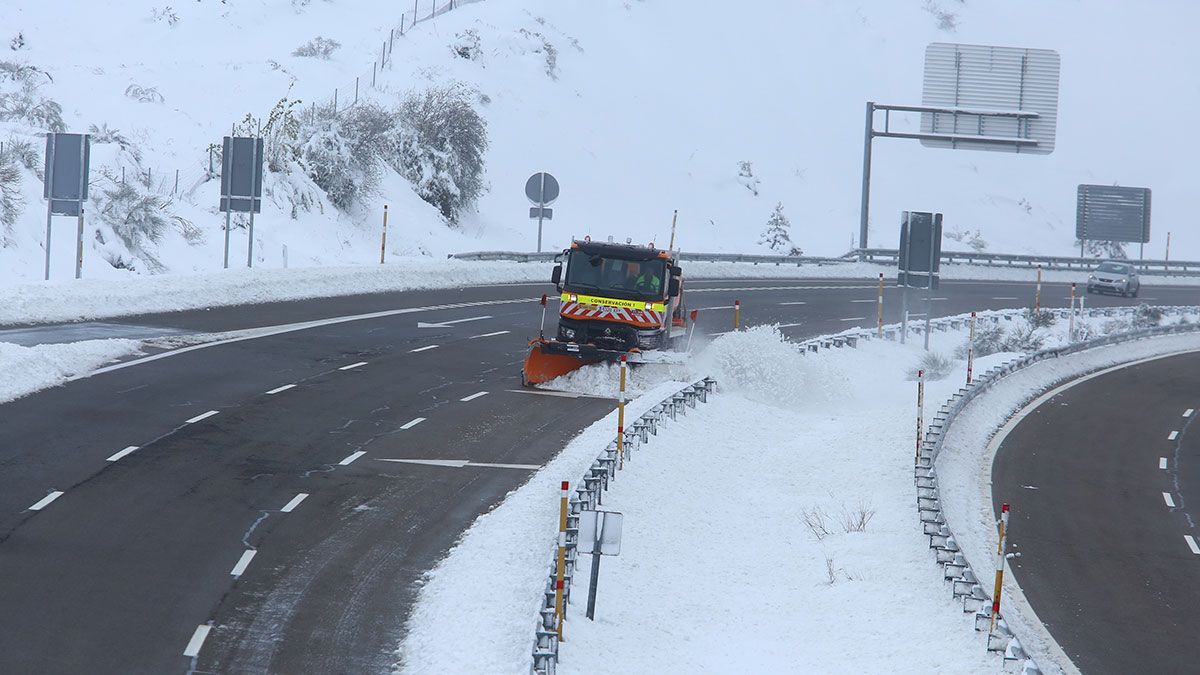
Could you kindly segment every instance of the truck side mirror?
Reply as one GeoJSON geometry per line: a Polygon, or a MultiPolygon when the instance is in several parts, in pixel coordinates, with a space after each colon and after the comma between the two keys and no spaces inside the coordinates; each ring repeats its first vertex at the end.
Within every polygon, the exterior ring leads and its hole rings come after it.
{"type": "Polygon", "coordinates": [[[679,277],[670,277],[668,292],[669,297],[675,297],[679,296],[681,289],[681,283],[679,277]]]}
{"type": "Polygon", "coordinates": [[[551,281],[555,286],[559,285],[561,281],[562,271],[562,265],[560,264],[554,267],[552,272],[551,281]]]}
{"type": "Polygon", "coordinates": [[[682,276],[682,271],[681,267],[677,266],[671,266],[671,275],[677,277],[682,276]]]}

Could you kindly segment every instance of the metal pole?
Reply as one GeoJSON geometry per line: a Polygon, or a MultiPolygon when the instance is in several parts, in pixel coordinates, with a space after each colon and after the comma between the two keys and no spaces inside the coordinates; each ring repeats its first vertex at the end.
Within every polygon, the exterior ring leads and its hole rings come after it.
{"type": "Polygon", "coordinates": [[[670,242],[669,244],[668,251],[674,250],[674,246],[675,240],[678,210],[676,209],[673,214],[672,223],[670,242]]]}
{"type": "Polygon", "coordinates": [[[541,318],[541,322],[539,330],[539,338],[544,339],[544,327],[547,308],[548,297],[547,294],[543,294],[540,300],[541,308],[542,306],[541,318]]]}
{"type": "Polygon", "coordinates": [[[1166,247],[1164,259],[1164,262],[1169,262],[1169,257],[1171,236],[1171,232],[1167,233],[1166,247]]]}
{"type": "Polygon", "coordinates": [[[862,184],[861,193],[859,245],[860,250],[868,248],[869,199],[870,189],[871,158],[873,135],[873,115],[875,108],[873,102],[866,102],[866,110],[864,140],[862,184]]]}
{"type": "Polygon", "coordinates": [[[338,94],[338,90],[336,87],[334,91],[333,104],[333,115],[336,116],[337,112],[338,94]]]}
{"type": "Polygon", "coordinates": [[[620,359],[619,374],[618,424],[617,444],[619,468],[623,470],[624,448],[624,424],[626,391],[627,355],[622,355],[620,359]]]}
{"type": "Polygon", "coordinates": [[[967,371],[966,382],[968,386],[972,383],[973,365],[973,345],[975,337],[976,319],[976,312],[972,311],[970,317],[970,321],[969,334],[967,348],[967,371]]]}
{"type": "Polygon", "coordinates": [[[544,206],[539,204],[537,247],[537,251],[538,253],[542,252],[542,236],[543,228],[544,206]]]}
{"type": "Polygon", "coordinates": [[[591,573],[587,605],[586,615],[589,620],[594,620],[595,607],[601,555],[595,550],[592,555],[591,573]]]}
{"type": "Polygon", "coordinates": [[[178,192],[179,174],[180,173],[178,168],[176,171],[174,188],[173,190],[173,194],[177,194],[178,192]]]}
{"type": "Polygon", "coordinates": [[[538,190],[539,200],[538,231],[537,252],[542,252],[542,241],[543,221],[545,204],[543,202],[545,194],[545,172],[539,172],[539,192],[538,190]]]}
{"type": "Polygon", "coordinates": [[[79,209],[79,213],[77,225],[77,240],[76,255],[75,278],[81,280],[82,272],[83,248],[84,216],[84,210],[83,202],[80,202],[79,209]]]}
{"type": "Polygon", "coordinates": [[[883,335],[884,295],[884,274],[879,272],[878,304],[877,309],[877,323],[878,337],[882,339],[883,335]]]}
{"type": "Polygon", "coordinates": [[[924,385],[925,383],[924,370],[918,370],[918,388],[917,411],[915,457],[919,460],[921,445],[921,441],[923,430],[924,385]]]}
{"type": "Polygon", "coordinates": [[[1075,334],[1074,330],[1075,318],[1075,308],[1076,288],[1076,284],[1072,282],[1071,287],[1070,306],[1069,329],[1069,342],[1074,342],[1075,334]]]}
{"type": "Polygon", "coordinates": [[[248,234],[248,244],[247,267],[252,269],[253,255],[254,231],[254,212],[255,200],[253,196],[250,199],[249,221],[248,234]]]}
{"type": "Polygon", "coordinates": [[[388,205],[384,204],[383,225],[381,244],[380,263],[381,265],[385,263],[385,256],[387,233],[388,211],[388,205]]]}
{"type": "Polygon", "coordinates": [[[231,198],[227,197],[227,203],[224,244],[224,261],[223,265],[224,269],[229,269],[229,263],[230,242],[231,214],[231,198]]]}
{"type": "Polygon", "coordinates": [[[53,205],[54,187],[53,176],[55,149],[55,137],[52,133],[48,135],[48,157],[46,173],[46,181],[50,197],[47,201],[47,212],[45,246],[45,280],[50,280],[51,242],[51,227],[53,211],[53,205]]]}
{"type": "Polygon", "coordinates": [[[372,79],[371,84],[372,88],[376,88],[376,77],[378,66],[377,62],[373,62],[372,79]]]}
{"type": "Polygon", "coordinates": [[[908,293],[908,287],[906,285],[902,287],[902,295],[901,299],[902,303],[902,316],[901,339],[901,344],[906,344],[906,340],[908,325],[908,301],[907,297],[908,293]]]}
{"type": "Polygon", "coordinates": [[[931,237],[928,262],[926,306],[924,349],[929,352],[930,334],[931,330],[932,298],[933,284],[935,279],[933,269],[935,265],[935,258],[934,256],[935,244],[933,237],[936,233],[936,215],[931,225],[931,237]]]}
{"type": "Polygon", "coordinates": [[[359,87],[359,77],[356,77],[355,85],[354,104],[357,104],[358,99],[359,87]]]}

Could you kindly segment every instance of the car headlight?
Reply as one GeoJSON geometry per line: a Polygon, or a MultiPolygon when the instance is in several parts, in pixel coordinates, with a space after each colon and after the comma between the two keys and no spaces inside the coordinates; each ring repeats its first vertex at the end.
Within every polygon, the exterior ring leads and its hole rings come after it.
{"type": "Polygon", "coordinates": [[[1094,275],[1089,275],[1088,281],[1094,281],[1096,280],[1096,276],[1093,274],[1094,275]]]}

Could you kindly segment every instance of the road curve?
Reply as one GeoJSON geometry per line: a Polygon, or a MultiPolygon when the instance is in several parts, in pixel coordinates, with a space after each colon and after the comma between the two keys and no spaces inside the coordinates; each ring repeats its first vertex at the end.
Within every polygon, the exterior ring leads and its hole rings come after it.
{"type": "MultiPolygon", "coordinates": [[[[150,335],[226,331],[311,321],[309,328],[198,349],[88,377],[0,406],[0,672],[89,673],[170,672],[382,672],[389,668],[419,581],[478,515],[487,511],[559,451],[572,436],[612,409],[611,400],[543,396],[520,391],[518,371],[525,340],[536,333],[541,308],[534,301],[549,285],[512,285],[346,297],[135,317],[108,322],[103,329],[150,335]]],[[[876,285],[868,280],[788,280],[689,281],[688,307],[700,309],[699,333],[716,334],[732,328],[731,302],[741,300],[743,324],[778,323],[789,336],[803,337],[874,324],[876,285]]],[[[934,315],[1030,305],[1032,285],[1000,282],[946,282],[934,301],[934,315]]],[[[1186,303],[1195,290],[1155,287],[1153,303],[1186,303]]],[[[27,329],[34,341],[60,339],[77,326],[27,329]]],[[[1044,304],[1066,305],[1066,285],[1044,285],[1044,304]]],[[[886,320],[899,320],[895,289],[887,289],[886,320]]],[[[1105,298],[1091,304],[1130,304],[1128,300],[1105,298]]]]}
{"type": "Polygon", "coordinates": [[[1009,563],[1033,610],[1084,674],[1195,673],[1200,662],[1200,644],[1194,638],[1200,622],[1200,549],[1195,549],[1200,500],[1200,426],[1195,424],[1200,403],[1200,352],[1140,363],[1083,381],[1043,402],[1015,426],[1000,445],[993,469],[993,501],[1011,503],[1010,542],[1022,555],[1009,563]]]}

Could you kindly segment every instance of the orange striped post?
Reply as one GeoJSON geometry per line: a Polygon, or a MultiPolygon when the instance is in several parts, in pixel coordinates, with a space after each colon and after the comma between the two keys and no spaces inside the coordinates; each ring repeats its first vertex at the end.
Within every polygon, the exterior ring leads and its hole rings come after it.
{"type": "Polygon", "coordinates": [[[381,248],[380,263],[381,265],[385,263],[385,257],[387,233],[388,209],[388,205],[384,205],[383,224],[381,243],[381,248]]]}
{"type": "Polygon", "coordinates": [[[734,306],[734,330],[740,330],[740,300],[735,299],[734,306]]]}
{"type": "Polygon", "coordinates": [[[884,274],[879,272],[878,302],[877,305],[877,323],[878,337],[883,338],[883,320],[884,308],[883,304],[884,300],[884,274]]]}
{"type": "Polygon", "coordinates": [[[1003,572],[1005,557],[1007,530],[1010,509],[1009,504],[1003,503],[999,525],[999,537],[994,589],[991,619],[991,631],[994,632],[999,613],[1001,599],[1003,572]]]}
{"type": "Polygon", "coordinates": [[[1037,267],[1037,279],[1035,293],[1035,314],[1040,313],[1040,302],[1042,278],[1042,269],[1040,263],[1037,267]]]}
{"type": "Polygon", "coordinates": [[[969,336],[967,348],[967,367],[966,384],[969,385],[972,383],[973,366],[973,345],[975,337],[976,319],[976,312],[972,311],[970,317],[970,321],[969,336]]]}
{"type": "Polygon", "coordinates": [[[919,460],[921,446],[923,423],[924,385],[925,385],[924,370],[918,370],[918,388],[917,411],[915,457],[919,460]]]}
{"type": "Polygon", "coordinates": [[[1071,285],[1070,308],[1069,327],[1068,338],[1069,342],[1074,342],[1075,336],[1075,310],[1076,288],[1074,281],[1071,285]]]}
{"type": "Polygon", "coordinates": [[[620,358],[620,371],[618,409],[618,431],[617,438],[618,460],[618,468],[623,470],[624,440],[624,425],[626,394],[627,364],[627,356],[623,354],[620,358]]]}
{"type": "Polygon", "coordinates": [[[568,499],[569,481],[561,481],[561,493],[559,527],[556,574],[555,597],[555,613],[557,620],[557,638],[563,642],[564,600],[564,589],[566,538],[568,507],[568,499]]]}

